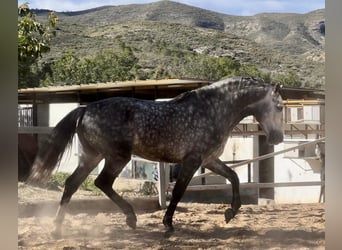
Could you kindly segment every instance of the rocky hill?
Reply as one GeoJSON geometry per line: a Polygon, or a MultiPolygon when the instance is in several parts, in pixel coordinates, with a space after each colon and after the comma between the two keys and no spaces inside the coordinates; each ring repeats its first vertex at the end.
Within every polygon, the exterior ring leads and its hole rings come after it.
{"type": "MultiPolygon", "coordinates": [[[[147,4],[136,4],[116,6],[107,6],[76,12],[56,12],[59,20],[57,37],[53,40],[51,53],[47,54],[42,60],[50,60],[60,56],[64,52],[73,49],[79,56],[85,56],[93,54],[100,50],[116,48],[123,42],[134,49],[141,65],[147,69],[151,69],[161,65],[167,65],[172,58],[172,53],[203,53],[213,56],[229,56],[238,60],[243,63],[251,63],[266,71],[279,73],[291,70],[299,75],[305,86],[324,87],[325,81],[324,72],[325,54],[324,50],[325,42],[324,10],[319,10],[304,14],[281,14],[277,13],[265,14],[261,13],[253,16],[242,16],[226,15],[171,1],[161,1],[147,4]]],[[[37,17],[43,20],[46,16],[46,10],[35,10],[37,17]]]]}

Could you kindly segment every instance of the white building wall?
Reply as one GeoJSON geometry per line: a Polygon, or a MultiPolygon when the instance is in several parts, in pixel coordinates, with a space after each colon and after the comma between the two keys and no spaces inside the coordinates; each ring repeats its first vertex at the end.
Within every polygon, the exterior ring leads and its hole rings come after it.
{"type": "MultiPolygon", "coordinates": [[[[275,183],[280,182],[295,182],[316,181],[320,181],[320,165],[319,160],[314,159],[288,158],[283,157],[286,154],[275,155],[275,165],[274,163],[275,170],[274,172],[275,176],[275,183]]],[[[307,203],[318,202],[320,193],[320,186],[304,186],[300,187],[275,187],[275,203],[307,203]]],[[[275,152],[285,148],[284,142],[275,146],[275,152]]]]}
{"type": "MultiPolygon", "coordinates": [[[[73,139],[72,146],[68,149],[70,150],[66,150],[61,160],[61,162],[59,166],[56,170],[56,171],[61,172],[66,172],[71,173],[75,170],[77,166],[79,161],[78,160],[79,146],[78,141],[76,133],[73,139]]],[[[79,104],[77,103],[60,103],[56,104],[49,104],[49,126],[52,127],[56,126],[57,123],[72,110],[79,106],[79,104]]]]}
{"type": "MultiPolygon", "coordinates": [[[[223,161],[233,161],[246,160],[253,159],[254,152],[253,145],[253,137],[244,137],[246,138],[238,137],[230,137],[226,145],[223,153],[220,158],[223,161]]],[[[243,183],[248,182],[248,167],[249,166],[245,165],[233,169],[237,173],[240,180],[240,183],[243,183]]],[[[253,171],[251,172],[252,178],[253,181],[253,171]]],[[[253,169],[253,162],[251,165],[251,169],[253,169]]]]}

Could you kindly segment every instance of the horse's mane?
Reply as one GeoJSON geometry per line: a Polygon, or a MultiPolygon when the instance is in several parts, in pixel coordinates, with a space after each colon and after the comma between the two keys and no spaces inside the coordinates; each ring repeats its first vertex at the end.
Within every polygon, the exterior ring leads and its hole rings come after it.
{"type": "Polygon", "coordinates": [[[190,97],[195,95],[195,91],[193,90],[189,90],[191,91],[187,91],[183,93],[182,93],[170,100],[170,102],[175,103],[179,103],[189,98],[190,97]]]}
{"type": "Polygon", "coordinates": [[[266,83],[264,79],[260,78],[252,77],[234,77],[232,78],[226,78],[213,83],[212,86],[215,87],[219,87],[223,85],[227,86],[230,91],[240,90],[251,89],[249,88],[258,89],[263,89],[268,87],[272,84],[266,83]]]}
{"type": "Polygon", "coordinates": [[[224,88],[228,90],[227,92],[233,94],[237,92],[245,92],[250,89],[255,90],[254,95],[257,92],[265,92],[265,88],[266,89],[274,84],[266,83],[265,80],[261,78],[249,77],[235,77],[231,78],[225,78],[215,82],[209,85],[193,90],[188,91],[181,94],[169,101],[175,103],[179,103],[192,97],[198,96],[198,93],[202,93],[207,92],[211,89],[213,90],[219,88],[224,88]]]}

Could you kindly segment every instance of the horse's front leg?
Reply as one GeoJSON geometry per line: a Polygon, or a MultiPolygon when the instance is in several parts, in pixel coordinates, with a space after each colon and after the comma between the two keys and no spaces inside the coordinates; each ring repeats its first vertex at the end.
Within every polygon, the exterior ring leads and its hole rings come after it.
{"type": "Polygon", "coordinates": [[[195,158],[189,158],[183,162],[176,183],[172,192],[172,195],[171,200],[163,219],[163,223],[167,229],[167,230],[164,236],[169,237],[174,230],[172,223],[173,216],[176,208],[186,189],[192,177],[201,164],[201,160],[197,160],[200,158],[193,159],[195,158]]]}
{"type": "Polygon", "coordinates": [[[235,171],[234,171],[223,163],[223,162],[218,159],[204,166],[206,168],[217,174],[221,175],[229,180],[232,186],[232,199],[231,208],[228,208],[225,212],[225,220],[227,224],[236,214],[241,206],[241,203],[239,189],[239,179],[235,171]]]}

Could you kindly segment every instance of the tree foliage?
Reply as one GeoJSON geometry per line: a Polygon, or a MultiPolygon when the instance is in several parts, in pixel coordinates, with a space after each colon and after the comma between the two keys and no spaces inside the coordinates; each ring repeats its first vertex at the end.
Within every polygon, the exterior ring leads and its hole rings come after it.
{"type": "Polygon", "coordinates": [[[70,51],[64,54],[61,58],[57,59],[51,67],[52,72],[52,76],[46,80],[50,84],[56,83],[68,85],[102,82],[124,81],[134,79],[135,75],[134,74],[135,70],[138,66],[137,65],[138,60],[131,49],[127,47],[123,47],[120,51],[106,50],[98,52],[93,56],[80,58],[76,56],[74,51],[70,51]]]}
{"type": "Polygon", "coordinates": [[[170,70],[170,75],[177,78],[188,78],[203,79],[215,81],[225,77],[242,76],[261,77],[268,81],[272,80],[271,79],[271,75],[269,73],[265,73],[259,70],[255,65],[251,64],[242,64],[238,61],[232,58],[228,57],[211,57],[207,55],[201,55],[196,54],[192,55],[187,55],[181,58],[175,58],[170,70]]]}
{"type": "Polygon", "coordinates": [[[275,81],[285,86],[298,87],[302,85],[299,77],[295,72],[291,71],[284,73],[272,73],[263,72],[252,64],[243,64],[229,57],[220,57],[216,58],[205,55],[194,54],[178,55],[174,55],[172,62],[168,64],[166,63],[160,64],[151,71],[146,72],[142,70],[137,57],[133,54],[133,49],[124,45],[118,51],[110,50],[105,50],[97,52],[94,56],[84,57],[83,58],[77,57],[74,51],[67,52],[61,57],[55,60],[51,67],[51,75],[44,80],[45,85],[61,84],[65,85],[121,81],[136,79],[140,80],[147,79],[180,78],[205,79],[215,81],[225,77],[242,76],[260,77],[268,81],[275,81]]]}
{"type": "Polygon", "coordinates": [[[34,14],[32,14],[29,8],[28,3],[24,3],[18,7],[18,76],[19,80],[18,87],[33,87],[38,85],[37,78],[37,65],[36,65],[38,58],[42,56],[43,53],[47,53],[50,49],[50,44],[51,36],[57,35],[55,29],[57,21],[57,17],[54,12],[50,12],[48,16],[48,24],[44,24],[37,21],[34,14]]]}
{"type": "Polygon", "coordinates": [[[196,54],[192,55],[187,55],[183,57],[174,58],[173,63],[170,69],[170,75],[174,77],[181,78],[207,79],[208,80],[217,80],[223,77],[235,75],[240,67],[240,63],[228,57],[213,58],[207,55],[201,55],[196,54]]]}
{"type": "Polygon", "coordinates": [[[273,78],[274,81],[278,82],[283,85],[285,86],[294,87],[300,87],[302,86],[302,82],[300,79],[300,77],[293,71],[291,70],[285,73],[282,73],[276,74],[273,78]]]}

